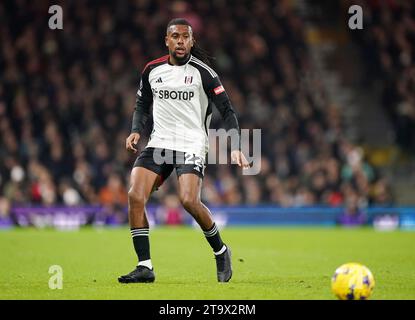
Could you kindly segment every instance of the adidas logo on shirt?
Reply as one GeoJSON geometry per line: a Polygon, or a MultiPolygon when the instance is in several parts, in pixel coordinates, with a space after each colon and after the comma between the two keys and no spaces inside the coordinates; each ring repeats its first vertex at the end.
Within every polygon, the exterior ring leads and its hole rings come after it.
{"type": "Polygon", "coordinates": [[[156,81],[156,83],[162,83],[162,80],[160,76],[156,81]]]}

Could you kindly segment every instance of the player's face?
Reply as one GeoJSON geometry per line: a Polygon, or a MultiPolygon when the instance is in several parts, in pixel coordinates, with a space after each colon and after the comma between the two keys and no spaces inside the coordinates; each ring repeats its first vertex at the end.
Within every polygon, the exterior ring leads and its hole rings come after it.
{"type": "Polygon", "coordinates": [[[176,62],[180,62],[184,61],[188,58],[191,49],[194,43],[191,27],[186,25],[171,25],[167,31],[167,34],[165,38],[165,42],[167,47],[168,47],[170,56],[172,56],[176,62]]]}

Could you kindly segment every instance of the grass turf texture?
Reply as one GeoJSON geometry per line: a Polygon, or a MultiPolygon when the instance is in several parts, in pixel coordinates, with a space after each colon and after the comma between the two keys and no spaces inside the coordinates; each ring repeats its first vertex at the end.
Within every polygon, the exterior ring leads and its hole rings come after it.
{"type": "Polygon", "coordinates": [[[376,286],[371,299],[415,299],[415,232],[377,232],[371,229],[279,228],[226,228],[221,233],[223,238],[232,247],[234,275],[230,283],[220,284],[216,282],[215,263],[212,253],[201,231],[188,227],[164,228],[153,229],[150,234],[153,265],[156,273],[156,282],[152,284],[119,284],[116,277],[131,271],[137,262],[128,228],[110,229],[83,229],[79,231],[61,232],[50,230],[19,229],[0,232],[0,299],[241,299],[336,299],[331,292],[330,283],[331,276],[336,268],[345,262],[360,262],[368,266],[374,274],[376,286]],[[48,286],[49,276],[48,270],[51,265],[60,265],[63,269],[63,290],[51,290],[48,286]]]}

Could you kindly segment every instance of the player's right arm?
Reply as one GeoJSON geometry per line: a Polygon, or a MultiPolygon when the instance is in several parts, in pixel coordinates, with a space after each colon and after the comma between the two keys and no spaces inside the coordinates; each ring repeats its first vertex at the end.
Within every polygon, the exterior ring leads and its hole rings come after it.
{"type": "Polygon", "coordinates": [[[140,85],[136,95],[136,104],[133,115],[132,126],[131,132],[126,141],[126,149],[134,152],[135,153],[138,151],[136,147],[146,123],[150,116],[150,108],[153,101],[153,97],[151,89],[148,78],[149,74],[149,68],[145,68],[141,76],[140,85]]]}

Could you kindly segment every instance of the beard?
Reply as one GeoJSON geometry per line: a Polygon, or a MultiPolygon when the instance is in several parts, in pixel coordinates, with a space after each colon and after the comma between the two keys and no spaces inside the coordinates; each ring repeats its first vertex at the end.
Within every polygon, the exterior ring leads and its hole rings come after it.
{"type": "Polygon", "coordinates": [[[172,52],[171,53],[171,54],[176,61],[180,64],[185,64],[189,58],[190,54],[190,52],[187,53],[182,57],[177,56],[175,51],[174,51],[172,52]]]}

